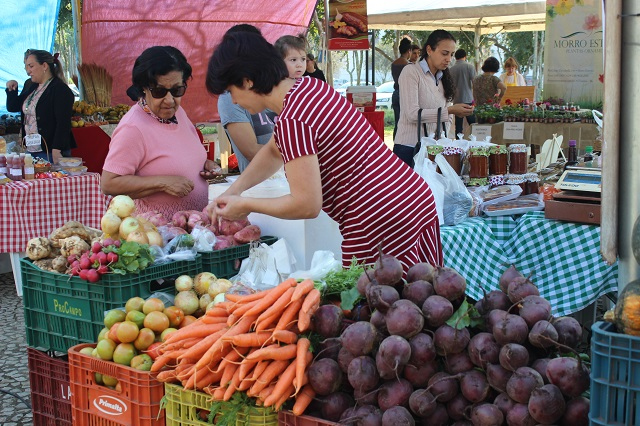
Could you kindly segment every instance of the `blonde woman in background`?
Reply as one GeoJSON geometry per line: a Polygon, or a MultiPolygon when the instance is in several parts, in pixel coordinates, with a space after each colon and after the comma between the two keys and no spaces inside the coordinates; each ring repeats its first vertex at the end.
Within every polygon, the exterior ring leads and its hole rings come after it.
{"type": "Polygon", "coordinates": [[[501,74],[500,78],[503,83],[507,86],[527,86],[524,77],[518,71],[518,63],[515,58],[511,57],[505,61],[504,65],[505,73],[501,74]]]}

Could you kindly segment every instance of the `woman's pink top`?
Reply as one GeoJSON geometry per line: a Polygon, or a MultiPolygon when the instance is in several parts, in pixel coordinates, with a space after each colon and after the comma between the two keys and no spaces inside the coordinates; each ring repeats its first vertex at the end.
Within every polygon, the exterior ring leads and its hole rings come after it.
{"type": "Polygon", "coordinates": [[[175,212],[183,210],[201,210],[208,204],[208,183],[198,174],[203,169],[206,159],[206,152],[198,137],[196,129],[180,106],[175,114],[179,124],[163,124],[143,111],[137,103],[122,119],[113,133],[103,170],[119,175],[153,176],[162,175],[181,175],[195,182],[193,191],[185,197],[177,197],[163,192],[159,192],[144,198],[135,200],[137,213],[157,210],[170,220],[175,212]]]}

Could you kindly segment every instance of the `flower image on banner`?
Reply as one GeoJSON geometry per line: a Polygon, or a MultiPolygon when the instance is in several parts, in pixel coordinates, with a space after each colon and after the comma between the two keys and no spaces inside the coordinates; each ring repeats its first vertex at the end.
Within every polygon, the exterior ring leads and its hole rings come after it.
{"type": "Polygon", "coordinates": [[[604,70],[603,53],[602,0],[546,0],[546,23],[544,71],[544,98],[554,97],[562,98],[586,108],[601,106],[603,97],[603,74],[604,70]]]}

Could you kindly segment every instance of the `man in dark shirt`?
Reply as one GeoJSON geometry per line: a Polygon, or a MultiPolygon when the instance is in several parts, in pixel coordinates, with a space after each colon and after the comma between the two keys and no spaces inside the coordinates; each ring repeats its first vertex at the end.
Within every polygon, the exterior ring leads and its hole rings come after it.
{"type": "Polygon", "coordinates": [[[310,53],[307,53],[306,71],[302,76],[310,76],[321,80],[327,82],[324,74],[321,70],[317,68],[317,64],[315,60],[314,55],[310,53]]]}
{"type": "MultiPolygon", "coordinates": [[[[458,49],[454,54],[456,61],[454,65],[450,68],[450,72],[456,87],[456,93],[453,100],[454,104],[459,103],[464,103],[471,105],[473,101],[472,82],[476,74],[474,66],[466,61],[466,51],[463,49],[458,49]]],[[[456,135],[463,132],[463,123],[464,117],[455,116],[455,133],[456,135]]],[[[466,116],[469,125],[475,123],[475,115],[466,116]]]]}

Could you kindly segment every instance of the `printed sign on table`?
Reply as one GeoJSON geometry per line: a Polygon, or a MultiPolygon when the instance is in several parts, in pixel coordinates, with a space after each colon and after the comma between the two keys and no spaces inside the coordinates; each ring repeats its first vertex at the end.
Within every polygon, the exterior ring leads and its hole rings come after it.
{"type": "Polygon", "coordinates": [[[329,39],[328,44],[328,50],[364,50],[369,49],[368,30],[368,22],[366,0],[329,0],[329,17],[327,34],[329,39]]]}
{"type": "Polygon", "coordinates": [[[555,97],[577,104],[582,108],[592,109],[602,105],[604,72],[602,6],[602,0],[546,0],[546,19],[544,71],[544,98],[555,97]]]}
{"type": "Polygon", "coordinates": [[[524,140],[524,122],[505,122],[503,129],[503,139],[520,140],[524,140]]]}

